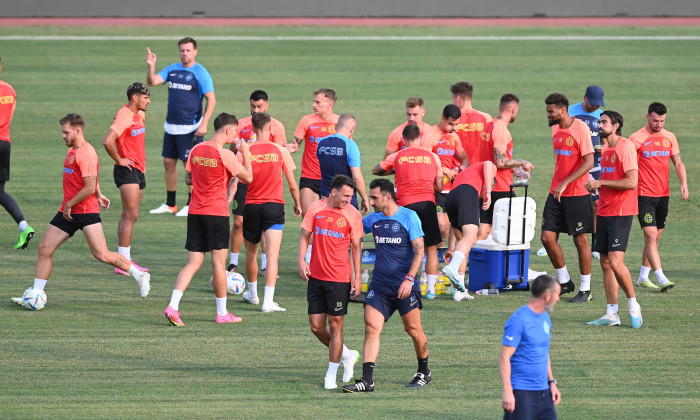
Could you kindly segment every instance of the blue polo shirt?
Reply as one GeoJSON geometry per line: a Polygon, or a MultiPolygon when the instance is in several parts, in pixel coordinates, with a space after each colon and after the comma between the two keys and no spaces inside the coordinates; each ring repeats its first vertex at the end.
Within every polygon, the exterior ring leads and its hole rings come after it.
{"type": "Polygon", "coordinates": [[[519,308],[508,320],[505,325],[502,344],[516,349],[510,360],[511,366],[511,381],[513,389],[533,391],[549,390],[548,377],[549,348],[551,336],[551,319],[546,310],[540,314],[536,313],[526,305],[519,308]]]}
{"type": "Polygon", "coordinates": [[[168,108],[165,126],[165,131],[170,134],[186,134],[195,130],[199,126],[203,113],[202,99],[204,95],[214,90],[213,80],[207,70],[201,64],[196,63],[191,67],[185,68],[182,63],[175,63],[165,68],[158,74],[168,87],[168,108]]]}

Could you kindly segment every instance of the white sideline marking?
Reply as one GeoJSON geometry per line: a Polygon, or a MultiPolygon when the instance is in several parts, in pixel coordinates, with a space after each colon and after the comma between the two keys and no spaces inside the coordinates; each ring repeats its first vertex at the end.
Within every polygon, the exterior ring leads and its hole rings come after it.
{"type": "MultiPolygon", "coordinates": [[[[608,41],[612,40],[627,41],[700,41],[700,36],[575,36],[571,36],[197,36],[197,40],[220,41],[608,41]]],[[[37,36],[10,35],[6,36],[0,36],[0,40],[5,41],[15,40],[28,41],[158,41],[179,40],[180,36],[37,36]]]]}

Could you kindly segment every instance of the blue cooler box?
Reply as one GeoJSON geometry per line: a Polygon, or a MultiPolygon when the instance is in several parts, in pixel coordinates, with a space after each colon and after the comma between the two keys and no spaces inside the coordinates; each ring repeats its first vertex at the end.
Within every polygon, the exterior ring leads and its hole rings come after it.
{"type": "Polygon", "coordinates": [[[529,247],[529,243],[514,245],[502,245],[488,240],[477,242],[472,248],[469,254],[469,291],[476,291],[486,288],[494,288],[502,290],[522,290],[528,287],[529,247]],[[506,282],[506,257],[508,253],[508,277],[506,282]],[[521,266],[524,267],[523,282],[519,283],[521,275],[521,266]],[[521,263],[524,257],[524,264],[521,263]]]}

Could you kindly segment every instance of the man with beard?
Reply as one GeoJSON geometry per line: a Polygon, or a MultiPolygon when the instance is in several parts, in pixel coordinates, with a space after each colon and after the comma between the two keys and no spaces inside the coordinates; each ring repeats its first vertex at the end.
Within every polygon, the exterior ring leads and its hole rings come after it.
{"type": "Polygon", "coordinates": [[[427,123],[423,122],[423,117],[425,116],[424,101],[418,97],[411,97],[406,102],[406,114],[407,122],[402,124],[391,131],[389,135],[384,158],[388,157],[391,154],[399,151],[405,148],[405,142],[402,136],[403,129],[408,125],[415,125],[419,128],[421,136],[427,131],[431,130],[431,126],[427,123]]]}

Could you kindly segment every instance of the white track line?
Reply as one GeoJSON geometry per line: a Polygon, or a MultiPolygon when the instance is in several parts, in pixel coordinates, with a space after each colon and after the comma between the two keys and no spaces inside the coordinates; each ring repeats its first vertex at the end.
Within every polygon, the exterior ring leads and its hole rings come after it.
{"type": "MultiPolygon", "coordinates": [[[[196,36],[197,40],[218,41],[608,41],[612,40],[629,41],[700,41],[700,36],[606,36],[601,36],[196,36]]],[[[162,41],[179,40],[181,36],[38,36],[11,35],[7,36],[0,36],[0,41],[137,41],[162,41]]]]}

